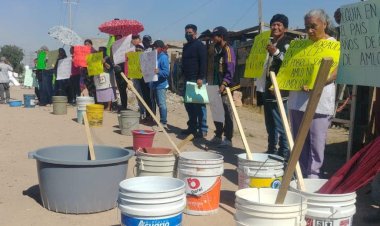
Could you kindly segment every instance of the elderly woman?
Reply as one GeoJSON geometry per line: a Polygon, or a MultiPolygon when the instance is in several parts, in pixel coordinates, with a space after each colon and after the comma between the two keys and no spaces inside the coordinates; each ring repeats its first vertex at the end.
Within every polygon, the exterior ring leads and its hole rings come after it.
{"type": "MultiPolygon", "coordinates": [[[[319,178],[320,171],[324,158],[324,154],[327,132],[329,126],[334,112],[335,96],[335,86],[334,82],[336,77],[336,70],[329,77],[324,88],[313,119],[312,123],[304,144],[300,159],[300,164],[302,171],[304,177],[311,178],[319,178]]],[[[336,40],[328,35],[329,31],[332,29],[331,22],[324,10],[320,9],[316,9],[307,13],[304,18],[305,28],[308,35],[309,39],[315,42],[322,39],[329,40],[336,40]]],[[[302,91],[292,91],[289,96],[288,105],[291,121],[293,136],[297,135],[308,101],[310,93],[308,87],[304,86],[302,91]]]]}

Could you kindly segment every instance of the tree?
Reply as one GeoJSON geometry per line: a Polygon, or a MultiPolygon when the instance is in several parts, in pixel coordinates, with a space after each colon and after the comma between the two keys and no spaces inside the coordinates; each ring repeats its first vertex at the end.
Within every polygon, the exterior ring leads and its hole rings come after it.
{"type": "Polygon", "coordinates": [[[14,69],[14,71],[20,74],[23,73],[24,67],[24,65],[20,62],[23,60],[24,54],[22,49],[17,46],[13,45],[5,45],[0,48],[0,56],[4,56],[10,63],[14,69]]]}

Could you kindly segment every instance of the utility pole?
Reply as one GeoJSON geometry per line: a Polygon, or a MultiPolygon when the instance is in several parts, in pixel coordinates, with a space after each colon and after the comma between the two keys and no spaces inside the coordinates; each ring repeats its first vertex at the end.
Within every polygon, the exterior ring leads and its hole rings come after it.
{"type": "Polygon", "coordinates": [[[264,23],[263,24],[262,13],[262,0],[258,0],[258,11],[259,19],[260,33],[263,31],[264,23]]]}
{"type": "Polygon", "coordinates": [[[79,0],[64,0],[63,3],[68,4],[69,12],[69,29],[73,30],[72,29],[72,5],[74,4],[78,4],[79,2],[79,0]]]}

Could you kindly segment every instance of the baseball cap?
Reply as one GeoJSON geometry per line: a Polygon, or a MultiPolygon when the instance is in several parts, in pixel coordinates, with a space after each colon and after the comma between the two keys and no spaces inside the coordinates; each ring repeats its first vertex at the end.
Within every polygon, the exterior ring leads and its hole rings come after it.
{"type": "Polygon", "coordinates": [[[165,45],[163,41],[161,40],[156,40],[153,44],[152,46],[158,48],[156,47],[161,47],[161,48],[165,47],[165,45]]]}
{"type": "Polygon", "coordinates": [[[222,26],[219,26],[215,28],[214,29],[212,33],[212,36],[221,36],[226,37],[228,36],[228,32],[226,28],[222,26]]]}

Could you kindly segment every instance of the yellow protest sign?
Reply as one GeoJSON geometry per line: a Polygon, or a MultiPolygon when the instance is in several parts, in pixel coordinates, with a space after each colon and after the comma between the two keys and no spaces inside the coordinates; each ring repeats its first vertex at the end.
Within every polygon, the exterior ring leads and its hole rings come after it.
{"type": "Polygon", "coordinates": [[[309,40],[293,40],[285,54],[284,60],[277,76],[277,81],[280,89],[285,90],[291,90],[296,91],[301,90],[304,85],[308,86],[311,89],[313,89],[314,83],[323,57],[333,57],[333,64],[330,73],[335,70],[339,63],[340,48],[340,44],[338,41],[328,40],[320,40],[316,42],[309,40]]]}
{"type": "Polygon", "coordinates": [[[265,61],[267,56],[267,52],[266,47],[268,45],[271,32],[272,31],[265,31],[255,37],[254,42],[249,55],[246,61],[245,69],[244,74],[244,78],[258,78],[262,76],[264,68],[265,61]]]}
{"type": "Polygon", "coordinates": [[[86,58],[88,75],[93,76],[98,75],[104,72],[103,63],[103,52],[99,52],[97,53],[89,54],[86,58]]]}
{"type": "Polygon", "coordinates": [[[126,55],[127,60],[128,64],[128,78],[141,79],[143,76],[141,68],[140,59],[140,54],[141,56],[142,52],[128,52],[126,55]]]}

